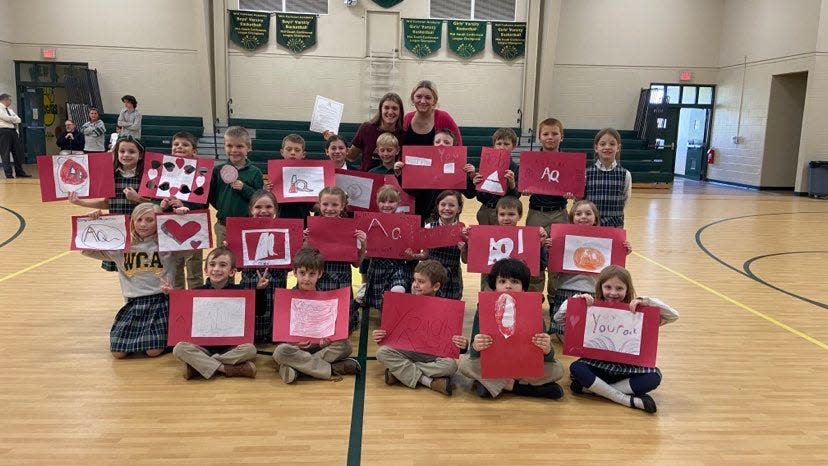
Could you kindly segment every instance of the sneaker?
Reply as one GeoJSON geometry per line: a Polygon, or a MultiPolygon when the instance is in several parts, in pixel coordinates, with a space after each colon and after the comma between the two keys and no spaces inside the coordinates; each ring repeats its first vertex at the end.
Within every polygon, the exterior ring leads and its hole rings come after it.
{"type": "Polygon", "coordinates": [[[193,367],[188,364],[184,363],[184,369],[183,376],[185,380],[190,380],[200,374],[193,368],[193,367]]]}
{"type": "Polygon", "coordinates": [[[386,368],[384,372],[384,380],[386,385],[392,385],[397,384],[398,380],[389,369],[386,368]]]}
{"type": "Polygon", "coordinates": [[[481,398],[492,398],[490,393],[479,381],[475,380],[472,384],[471,389],[474,392],[481,398]]]}
{"type": "Polygon", "coordinates": [[[433,390],[451,397],[453,388],[452,383],[450,377],[437,377],[433,379],[429,388],[433,390]]]}
{"type": "Polygon", "coordinates": [[[230,365],[225,365],[225,377],[242,377],[255,378],[257,371],[255,363],[251,361],[248,361],[240,364],[230,365]]]}
{"type": "Polygon", "coordinates": [[[331,367],[332,373],[338,375],[356,375],[361,373],[361,368],[359,364],[355,359],[351,358],[347,358],[333,363],[332,362],[331,367]]]}
{"type": "Polygon", "coordinates": [[[287,365],[279,365],[279,374],[284,383],[289,384],[293,383],[297,377],[297,371],[291,367],[287,365]]]}
{"type": "Polygon", "coordinates": [[[362,304],[367,290],[367,283],[362,283],[359,288],[357,292],[354,300],[358,303],[362,304]]]}

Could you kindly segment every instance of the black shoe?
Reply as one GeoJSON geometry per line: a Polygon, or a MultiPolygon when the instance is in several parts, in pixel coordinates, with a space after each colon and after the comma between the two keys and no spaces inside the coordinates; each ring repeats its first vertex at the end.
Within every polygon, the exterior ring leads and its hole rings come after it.
{"type": "Polygon", "coordinates": [[[24,172],[17,172],[16,175],[17,178],[30,178],[33,176],[24,172]]]}
{"type": "Polygon", "coordinates": [[[638,398],[641,400],[644,407],[643,410],[648,413],[657,413],[657,406],[653,398],[646,394],[641,394],[643,395],[631,396],[630,403],[631,407],[635,407],[634,402],[634,398],[638,398]]]}
{"type": "Polygon", "coordinates": [[[548,398],[557,400],[563,397],[563,389],[556,382],[549,382],[549,383],[537,386],[526,384],[522,384],[516,383],[513,389],[513,393],[524,396],[548,398]]]}
{"type": "Polygon", "coordinates": [[[14,179],[14,175],[10,173],[5,173],[5,178],[8,179],[14,179]]]}
{"type": "Polygon", "coordinates": [[[492,398],[492,397],[488,390],[479,382],[475,380],[473,383],[471,388],[473,392],[475,392],[479,397],[484,398],[492,398]]]}
{"type": "Polygon", "coordinates": [[[578,381],[574,380],[572,380],[570,386],[571,391],[576,394],[583,394],[583,387],[578,381]]]}

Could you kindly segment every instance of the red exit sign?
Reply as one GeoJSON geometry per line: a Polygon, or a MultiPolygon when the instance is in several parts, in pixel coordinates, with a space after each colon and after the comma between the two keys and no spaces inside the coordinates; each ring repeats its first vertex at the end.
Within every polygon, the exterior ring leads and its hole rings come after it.
{"type": "Polygon", "coordinates": [[[42,48],[41,51],[42,58],[47,59],[55,59],[56,57],[56,50],[55,48],[45,47],[47,48],[42,48]]]}
{"type": "Polygon", "coordinates": [[[680,81],[684,82],[693,80],[692,79],[692,73],[689,71],[681,71],[680,74],[680,81]]]}

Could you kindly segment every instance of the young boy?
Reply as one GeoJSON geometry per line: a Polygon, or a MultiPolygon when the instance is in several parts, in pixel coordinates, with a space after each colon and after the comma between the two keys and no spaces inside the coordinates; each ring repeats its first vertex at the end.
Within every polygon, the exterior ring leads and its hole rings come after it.
{"type": "Polygon", "coordinates": [[[398,139],[392,133],[383,133],[376,139],[376,152],[380,159],[381,164],[369,170],[369,173],[400,175],[400,170],[394,169],[399,157],[400,148],[398,139]]]}
{"type": "MultiPolygon", "coordinates": [[[[388,346],[380,346],[376,353],[376,358],[385,367],[384,378],[386,385],[393,385],[398,381],[411,388],[415,388],[420,384],[440,393],[451,396],[453,388],[450,377],[457,371],[457,365],[455,359],[434,356],[429,354],[395,349],[388,346]]],[[[411,293],[415,295],[435,296],[447,278],[447,271],[437,260],[424,260],[416,266],[413,279],[411,293]]],[[[452,342],[459,348],[467,348],[468,342],[462,335],[452,336],[452,342]]],[[[372,332],[372,337],[378,345],[386,335],[386,330],[379,329],[372,332]]]]}
{"type": "Polygon", "coordinates": [[[224,147],[229,160],[228,163],[214,167],[208,200],[211,205],[217,209],[217,220],[215,224],[216,244],[221,245],[226,237],[226,217],[249,217],[248,205],[252,194],[264,186],[262,173],[259,169],[248,162],[247,155],[251,148],[251,140],[247,130],[238,126],[231,126],[226,131],[224,137],[224,147]],[[225,183],[221,176],[221,170],[225,165],[230,165],[238,171],[238,179],[230,183],[225,183]]]}
{"type": "MultiPolygon", "coordinates": [[[[480,353],[488,349],[493,343],[491,336],[479,333],[479,313],[475,313],[472,330],[471,346],[468,355],[460,359],[459,369],[460,373],[474,380],[473,388],[480,397],[487,398],[496,398],[503,390],[510,391],[517,395],[555,399],[563,397],[563,389],[555,382],[563,377],[563,366],[555,359],[550,337],[547,333],[542,332],[532,336],[532,343],[544,351],[544,371],[542,377],[535,379],[484,379],[481,372],[480,353]]],[[[530,280],[528,267],[520,260],[508,258],[495,263],[488,277],[488,286],[498,292],[521,292],[527,289],[530,280]]]]}
{"type": "MultiPolygon", "coordinates": [[[[283,138],[280,154],[284,160],[302,160],[306,158],[305,147],[305,140],[299,135],[292,133],[283,138]]],[[[279,206],[279,217],[284,218],[301,219],[306,222],[314,207],[314,203],[301,202],[287,203],[282,202],[279,206]]]]}
{"type": "MultiPolygon", "coordinates": [[[[498,225],[497,214],[495,207],[498,201],[505,196],[510,196],[519,199],[520,193],[517,189],[517,176],[518,166],[514,161],[510,160],[510,169],[506,171],[505,176],[507,184],[507,189],[505,195],[498,195],[485,192],[478,192],[475,186],[483,180],[482,175],[478,172],[470,171],[466,191],[464,194],[467,198],[477,198],[482,205],[476,215],[476,219],[480,225],[498,225]]],[[[493,147],[511,152],[517,144],[517,134],[510,128],[500,128],[492,135],[493,147]]]]}
{"type": "MultiPolygon", "coordinates": [[[[272,356],[279,366],[279,375],[286,384],[290,384],[295,381],[299,372],[320,379],[339,379],[342,375],[359,374],[361,370],[359,363],[355,360],[348,357],[352,351],[351,340],[347,339],[332,341],[324,339],[318,344],[307,342],[294,344],[290,343],[280,343],[276,347],[272,356]]],[[[306,291],[316,291],[317,283],[324,270],[324,261],[320,253],[316,248],[304,247],[298,251],[294,259],[294,274],[297,280],[297,288],[306,291]]]]}

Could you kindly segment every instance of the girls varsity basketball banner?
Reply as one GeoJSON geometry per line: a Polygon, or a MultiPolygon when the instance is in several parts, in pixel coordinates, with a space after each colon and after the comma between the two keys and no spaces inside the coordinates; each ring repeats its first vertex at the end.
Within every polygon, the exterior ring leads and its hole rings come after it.
{"type": "Polygon", "coordinates": [[[507,150],[484,147],[482,150],[480,166],[477,172],[481,175],[482,179],[476,186],[477,191],[489,193],[502,196],[505,195],[508,189],[508,184],[505,176],[510,167],[511,157],[511,152],[507,150]]]}
{"type": "Polygon", "coordinates": [[[351,288],[342,288],[324,292],[277,288],[274,295],[273,324],[273,342],[305,342],[318,343],[323,339],[334,341],[348,338],[349,312],[351,288]]]}
{"type": "Polygon", "coordinates": [[[538,276],[540,272],[540,253],[541,243],[539,227],[494,226],[484,225],[477,225],[470,227],[467,246],[468,254],[468,272],[487,273],[491,270],[492,265],[499,260],[510,257],[524,261],[529,268],[532,276],[538,276]]]}
{"type": "Polygon", "coordinates": [[[520,192],[526,192],[537,194],[560,196],[570,193],[577,197],[583,197],[585,186],[586,164],[586,154],[582,153],[550,152],[522,152],[520,156],[518,188],[520,192]]]}
{"type": "Polygon", "coordinates": [[[175,289],[169,293],[169,321],[167,346],[173,346],[179,342],[184,341],[203,346],[236,345],[254,342],[255,298],[256,290],[220,289],[205,289],[191,290],[175,289]]]}
{"type": "Polygon", "coordinates": [[[184,251],[191,251],[199,249],[209,249],[213,247],[212,240],[212,230],[210,220],[209,211],[205,210],[191,211],[186,214],[156,214],[158,244],[159,252],[184,251]]]}
{"type": "Polygon", "coordinates": [[[284,219],[230,217],[226,218],[226,240],[228,248],[234,253],[237,268],[274,268],[287,269],[292,268],[292,261],[297,251],[302,247],[304,223],[302,219],[284,219]]]}
{"type": "Polygon", "coordinates": [[[366,233],[367,239],[367,257],[402,259],[410,258],[405,254],[406,249],[415,249],[415,235],[420,231],[420,215],[388,214],[372,212],[355,212],[356,228],[366,233]]]}
{"type": "Polygon", "coordinates": [[[93,218],[85,216],[72,216],[72,240],[70,246],[70,250],[82,250],[113,251],[128,250],[130,246],[130,230],[129,225],[130,217],[126,215],[102,215],[97,218],[93,218]]]}
{"type": "Polygon", "coordinates": [[[467,160],[467,148],[463,146],[402,146],[402,160],[404,164],[402,171],[403,189],[465,189],[467,175],[464,170],[467,160]]]}
{"type": "Polygon", "coordinates": [[[45,155],[36,157],[40,181],[40,189],[42,202],[65,200],[73,192],[77,194],[79,198],[111,198],[115,196],[115,186],[112,157],[112,153],[91,153],[89,154],[45,155]]]}
{"type": "Polygon", "coordinates": [[[330,218],[313,216],[307,218],[308,231],[307,244],[318,249],[325,261],[339,261],[352,263],[358,261],[359,246],[358,241],[354,236],[356,229],[356,223],[354,219],[348,218],[330,218]]]}
{"type": "Polygon", "coordinates": [[[550,228],[549,267],[550,272],[582,273],[597,274],[606,267],[610,265],[625,266],[626,252],[623,244],[626,240],[626,231],[619,228],[566,224],[552,224],[550,228]]]}
{"type": "Polygon", "coordinates": [[[279,203],[317,202],[319,193],[325,186],[335,186],[335,170],[333,162],[329,160],[289,160],[273,159],[268,161],[268,172],[269,180],[273,187],[273,192],[279,203]]]}
{"type": "Polygon", "coordinates": [[[458,300],[391,292],[385,292],[383,296],[383,306],[380,328],[387,332],[381,343],[399,350],[413,351],[430,355],[455,359],[459,357],[460,350],[452,341],[453,335],[462,335],[465,303],[458,300]]]}
{"type": "Polygon", "coordinates": [[[563,350],[564,354],[647,367],[655,367],[657,352],[660,312],[657,307],[639,305],[635,312],[631,312],[628,303],[614,303],[595,301],[588,307],[584,298],[569,298],[567,305],[563,350]]]}
{"type": "Polygon", "coordinates": [[[463,229],[465,225],[459,222],[453,225],[448,225],[429,228],[420,228],[418,233],[415,238],[416,247],[413,249],[418,250],[446,247],[457,247],[459,243],[465,241],[463,234],[463,229]]]}
{"type": "Polygon", "coordinates": [[[532,342],[533,335],[543,332],[542,301],[542,293],[530,292],[501,293],[497,292],[479,292],[479,333],[492,337],[492,345],[480,353],[481,361],[481,370],[483,378],[538,378],[544,375],[544,355],[542,350],[532,342]]]}
{"type": "Polygon", "coordinates": [[[385,176],[377,174],[370,173],[352,170],[335,169],[335,185],[345,191],[348,195],[348,210],[353,211],[377,211],[376,194],[380,187],[384,184],[385,176]]]}
{"type": "Polygon", "coordinates": [[[206,204],[213,172],[214,161],[206,158],[188,158],[149,152],[145,154],[144,170],[138,193],[143,197],[159,199],[174,197],[183,201],[202,204],[206,204]]]}

